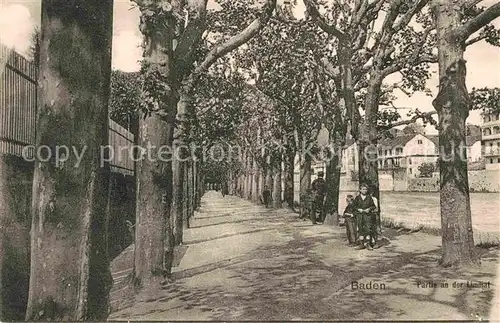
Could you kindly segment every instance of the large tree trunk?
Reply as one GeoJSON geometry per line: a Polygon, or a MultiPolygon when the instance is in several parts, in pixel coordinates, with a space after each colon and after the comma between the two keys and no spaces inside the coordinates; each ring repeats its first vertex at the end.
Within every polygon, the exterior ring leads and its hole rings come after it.
{"type": "Polygon", "coordinates": [[[182,244],[183,230],[184,213],[186,209],[187,193],[185,187],[185,180],[187,173],[186,161],[189,156],[186,143],[187,125],[186,114],[188,110],[189,98],[185,88],[177,104],[176,126],[174,132],[174,143],[173,170],[173,189],[172,214],[174,226],[174,244],[178,245],[182,244]]]}
{"type": "Polygon", "coordinates": [[[194,170],[194,160],[189,160],[188,163],[186,178],[186,189],[187,193],[186,206],[185,219],[184,217],[183,225],[184,229],[190,228],[190,221],[194,214],[195,203],[194,194],[195,185],[194,170]]]}
{"type": "Polygon", "coordinates": [[[334,225],[339,225],[339,215],[338,211],[339,205],[340,178],[340,166],[339,162],[342,158],[341,154],[340,156],[341,149],[338,149],[339,154],[336,153],[328,159],[326,166],[326,189],[325,202],[324,209],[326,216],[331,216],[333,220],[334,225]]]}
{"type": "Polygon", "coordinates": [[[33,170],[33,164],[19,157],[0,154],[0,226],[1,230],[0,243],[0,321],[24,321],[28,299],[30,260],[30,241],[31,213],[33,170]]]}
{"type": "Polygon", "coordinates": [[[350,121],[350,126],[351,134],[353,138],[358,138],[358,134],[360,117],[355,95],[352,66],[352,54],[349,43],[340,43],[341,49],[339,53],[341,79],[341,83],[343,95],[342,96],[348,118],[350,121]]]}
{"type": "Polygon", "coordinates": [[[285,203],[287,203],[288,207],[293,209],[294,203],[294,188],[295,156],[295,150],[289,147],[286,147],[284,157],[284,171],[285,175],[284,184],[284,197],[283,199],[285,203]]]}
{"type": "Polygon", "coordinates": [[[260,170],[255,159],[252,159],[252,202],[257,203],[259,200],[259,184],[260,170]]]}
{"type": "MultiPolygon", "coordinates": [[[[312,168],[311,166],[312,162],[312,158],[310,154],[306,153],[301,157],[300,172],[300,197],[304,196],[311,187],[312,168]]],[[[303,212],[303,208],[301,206],[300,213],[302,217],[303,212]]],[[[301,200],[301,205],[303,205],[301,200]]]]}
{"type": "Polygon", "coordinates": [[[238,197],[243,198],[244,186],[244,175],[243,173],[238,176],[238,197]]]}
{"type": "MultiPolygon", "coordinates": [[[[175,246],[182,244],[183,228],[183,215],[185,196],[184,185],[185,163],[174,157],[172,164],[173,164],[173,197],[171,214],[173,227],[174,241],[175,246]]],[[[176,136],[174,133],[174,137],[176,136]]],[[[174,142],[174,146],[176,145],[174,142]]]]}
{"type": "Polygon", "coordinates": [[[471,215],[465,143],[466,131],[465,123],[469,113],[470,100],[466,86],[466,67],[463,59],[464,49],[464,41],[454,36],[454,32],[461,26],[461,18],[459,4],[452,1],[437,0],[435,8],[436,24],[438,38],[439,66],[440,85],[438,94],[433,104],[438,113],[439,119],[440,169],[440,198],[443,254],[441,260],[443,266],[467,263],[475,260],[473,233],[471,215]]]}
{"type": "Polygon", "coordinates": [[[273,167],[272,166],[273,187],[272,193],[273,203],[273,207],[276,208],[281,208],[282,206],[282,169],[281,156],[280,154],[278,159],[272,163],[273,167]]]}
{"type": "Polygon", "coordinates": [[[266,181],[267,172],[265,168],[260,168],[258,174],[258,186],[257,193],[259,202],[262,195],[264,189],[264,186],[269,184],[266,181]]]}
{"type": "Polygon", "coordinates": [[[164,1],[155,3],[156,7],[140,7],[142,12],[141,23],[141,30],[145,37],[144,59],[143,63],[144,85],[143,98],[145,102],[155,102],[154,106],[145,106],[149,109],[158,109],[142,116],[139,137],[139,146],[144,147],[154,147],[148,152],[152,157],[144,156],[138,165],[137,174],[137,200],[135,242],[134,281],[136,288],[146,288],[150,290],[159,287],[165,276],[170,272],[173,253],[174,240],[171,223],[172,189],[172,156],[160,151],[160,147],[172,147],[176,105],[178,100],[175,93],[162,92],[151,89],[160,83],[173,89],[173,66],[172,45],[173,19],[167,19],[160,29],[149,17],[149,11],[154,10],[156,15],[163,15],[163,9],[164,1]]]}
{"type": "Polygon", "coordinates": [[[196,162],[196,170],[197,176],[196,174],[197,182],[197,193],[196,206],[196,210],[198,210],[201,206],[201,200],[203,196],[205,193],[205,179],[204,174],[202,170],[202,163],[199,159],[196,162]]]}
{"type": "MultiPolygon", "coordinates": [[[[358,149],[358,153],[359,157],[358,161],[359,169],[359,185],[364,183],[369,186],[371,195],[377,198],[378,202],[378,208],[380,211],[380,197],[378,171],[378,162],[377,158],[378,154],[378,135],[377,131],[378,109],[380,94],[383,79],[374,74],[371,79],[366,98],[365,105],[365,122],[359,130],[358,149]]],[[[380,218],[378,212],[377,217],[377,226],[380,230],[380,218]]]]}
{"type": "Polygon", "coordinates": [[[246,180],[245,197],[247,200],[251,200],[252,196],[251,197],[252,187],[252,176],[253,178],[252,169],[252,160],[251,156],[247,156],[246,176],[246,180]]]}
{"type": "Polygon", "coordinates": [[[101,164],[101,147],[108,145],[108,105],[111,65],[112,20],[113,2],[92,0],[67,2],[44,0],[42,4],[42,33],[39,83],[42,88],[38,112],[37,147],[46,146],[46,158],[36,161],[33,184],[30,289],[26,316],[27,320],[82,320],[103,321],[108,317],[108,296],[112,281],[107,253],[107,208],[109,181],[109,163],[101,164]],[[64,166],[56,156],[57,149],[65,146],[69,149],[64,166]],[[83,152],[80,160],[75,156],[74,151],[83,152]]]}

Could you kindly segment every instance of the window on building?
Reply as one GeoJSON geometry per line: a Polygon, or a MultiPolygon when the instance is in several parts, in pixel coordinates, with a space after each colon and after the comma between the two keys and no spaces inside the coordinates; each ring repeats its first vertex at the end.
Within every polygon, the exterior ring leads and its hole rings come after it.
{"type": "Polygon", "coordinates": [[[409,168],[409,173],[412,174],[412,168],[409,168]]]}
{"type": "Polygon", "coordinates": [[[424,142],[422,140],[418,140],[418,144],[422,144],[424,142]]]}
{"type": "Polygon", "coordinates": [[[500,158],[498,158],[497,162],[500,163],[500,158]]]}
{"type": "Polygon", "coordinates": [[[484,116],[484,122],[489,122],[491,119],[489,115],[485,115],[487,116],[484,116]]]}
{"type": "Polygon", "coordinates": [[[409,158],[408,162],[411,166],[412,162],[411,158],[409,158]]]}
{"type": "Polygon", "coordinates": [[[487,128],[484,128],[483,131],[483,135],[487,136],[491,135],[491,129],[487,128]]]}
{"type": "Polygon", "coordinates": [[[493,128],[493,133],[496,134],[500,134],[500,127],[496,126],[493,128]]]}
{"type": "Polygon", "coordinates": [[[490,159],[490,160],[491,165],[492,164],[494,163],[493,158],[490,159]]]}

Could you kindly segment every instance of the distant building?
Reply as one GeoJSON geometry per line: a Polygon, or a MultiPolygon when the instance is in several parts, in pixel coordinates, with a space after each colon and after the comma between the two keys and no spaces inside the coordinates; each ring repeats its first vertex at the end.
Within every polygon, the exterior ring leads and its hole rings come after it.
{"type": "Polygon", "coordinates": [[[499,113],[485,113],[482,115],[483,119],[483,124],[481,125],[482,133],[482,155],[484,156],[485,164],[485,168],[489,170],[500,169],[500,126],[499,113]]]}
{"type": "Polygon", "coordinates": [[[481,136],[470,136],[466,137],[467,153],[468,162],[470,163],[474,163],[478,162],[482,160],[482,151],[481,136]]]}
{"type": "Polygon", "coordinates": [[[420,134],[406,135],[397,137],[393,139],[385,139],[380,142],[379,153],[379,167],[382,169],[393,168],[406,168],[406,173],[408,177],[418,177],[420,173],[419,166],[425,163],[431,163],[435,164],[439,156],[438,145],[436,136],[427,136],[420,134]]]}
{"type": "MultiPolygon", "coordinates": [[[[414,177],[419,175],[418,167],[424,163],[436,163],[438,156],[438,152],[437,137],[433,136],[426,136],[419,134],[413,134],[409,135],[402,135],[391,138],[384,139],[379,141],[378,150],[378,156],[377,161],[379,169],[405,168],[408,177],[414,177]]],[[[358,150],[355,142],[349,141],[343,151],[341,173],[347,176],[358,172],[358,150]]]]}

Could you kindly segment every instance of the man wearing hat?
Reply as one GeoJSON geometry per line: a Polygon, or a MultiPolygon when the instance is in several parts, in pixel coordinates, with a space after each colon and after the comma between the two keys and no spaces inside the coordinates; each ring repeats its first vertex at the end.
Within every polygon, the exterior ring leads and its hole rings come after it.
{"type": "Polygon", "coordinates": [[[325,172],[322,171],[318,172],[318,178],[312,182],[313,202],[313,209],[311,213],[311,219],[314,225],[316,221],[321,222],[324,222],[323,215],[323,204],[324,198],[326,191],[326,183],[324,179],[324,173],[325,172]],[[316,213],[319,209],[318,217],[316,217],[316,213]]]}

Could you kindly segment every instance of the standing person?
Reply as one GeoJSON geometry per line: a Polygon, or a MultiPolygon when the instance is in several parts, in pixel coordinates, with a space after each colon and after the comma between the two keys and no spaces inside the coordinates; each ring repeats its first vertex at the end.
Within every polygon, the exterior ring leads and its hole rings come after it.
{"type": "Polygon", "coordinates": [[[324,198],[326,191],[326,183],[324,179],[324,173],[325,172],[322,171],[318,172],[318,178],[312,182],[313,202],[312,212],[311,217],[315,217],[316,221],[323,223],[324,219],[323,218],[324,213],[323,210],[323,204],[324,198]],[[316,214],[317,210],[319,213],[317,219],[316,214]]]}
{"type": "Polygon", "coordinates": [[[373,250],[376,229],[374,217],[375,217],[377,210],[377,206],[374,201],[371,195],[368,194],[368,184],[361,184],[359,194],[354,200],[353,203],[354,215],[356,218],[358,226],[358,231],[360,243],[361,244],[358,249],[364,249],[373,250]]]}
{"type": "Polygon", "coordinates": [[[229,194],[229,192],[227,182],[223,181],[221,190],[222,196],[222,197],[226,197],[224,196],[229,194]]]}
{"type": "Polygon", "coordinates": [[[354,215],[354,210],[353,206],[354,196],[350,194],[346,196],[346,199],[347,205],[344,211],[343,216],[345,219],[345,224],[347,236],[349,243],[350,246],[354,246],[358,240],[357,235],[357,226],[356,219],[354,215]]]}
{"type": "Polygon", "coordinates": [[[271,200],[271,192],[268,187],[269,186],[265,185],[263,191],[262,198],[263,196],[263,204],[264,204],[267,209],[271,200]]]}

